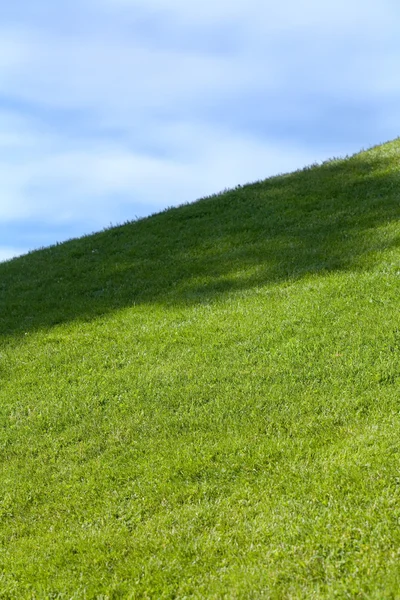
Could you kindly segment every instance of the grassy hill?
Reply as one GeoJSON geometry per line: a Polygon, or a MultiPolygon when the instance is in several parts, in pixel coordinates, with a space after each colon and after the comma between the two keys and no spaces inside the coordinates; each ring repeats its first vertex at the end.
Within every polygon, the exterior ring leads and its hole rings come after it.
{"type": "Polygon", "coordinates": [[[0,597],[8,599],[227,598],[400,598],[400,140],[355,155],[242,187],[132,223],[26,255],[0,265],[0,597]]]}

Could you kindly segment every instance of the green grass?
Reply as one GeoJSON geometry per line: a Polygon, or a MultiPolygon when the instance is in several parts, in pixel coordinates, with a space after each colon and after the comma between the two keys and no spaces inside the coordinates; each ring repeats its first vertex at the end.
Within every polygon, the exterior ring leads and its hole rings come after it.
{"type": "Polygon", "coordinates": [[[0,599],[224,598],[229,599],[359,598],[400,599],[400,140],[352,156],[248,185],[132,223],[26,255],[0,265],[0,599]]]}

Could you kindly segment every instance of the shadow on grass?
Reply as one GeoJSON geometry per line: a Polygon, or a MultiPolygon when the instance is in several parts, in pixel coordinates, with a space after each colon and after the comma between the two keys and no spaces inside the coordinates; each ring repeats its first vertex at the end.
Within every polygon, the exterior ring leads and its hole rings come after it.
{"type": "Polygon", "coordinates": [[[120,308],[142,303],[189,304],[209,301],[229,292],[300,278],[306,274],[337,270],[366,268],[372,253],[399,242],[399,236],[383,237],[377,228],[399,219],[400,213],[400,174],[397,167],[400,157],[400,142],[397,141],[344,160],[338,160],[239,188],[135,222],[30,254],[0,265],[0,335],[4,338],[78,319],[87,320],[120,308]]]}

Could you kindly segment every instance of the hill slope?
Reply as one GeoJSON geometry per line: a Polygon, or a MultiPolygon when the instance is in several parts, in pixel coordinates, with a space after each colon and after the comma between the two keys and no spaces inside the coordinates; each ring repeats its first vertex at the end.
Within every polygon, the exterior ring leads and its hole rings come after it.
{"type": "Polygon", "coordinates": [[[399,455],[400,329],[399,306],[400,284],[400,140],[357,155],[252,184],[135,222],[0,264],[0,574],[1,598],[313,598],[352,597],[385,598],[400,596],[400,502],[399,455]]]}

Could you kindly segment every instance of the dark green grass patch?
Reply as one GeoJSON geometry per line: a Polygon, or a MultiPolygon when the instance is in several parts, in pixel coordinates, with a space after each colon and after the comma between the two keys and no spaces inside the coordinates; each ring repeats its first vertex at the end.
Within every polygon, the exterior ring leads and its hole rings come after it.
{"type": "Polygon", "coordinates": [[[400,596],[400,483],[399,428],[400,356],[399,141],[351,157],[253,184],[117,228],[34,253],[0,265],[0,598],[396,598],[400,596]]]}

